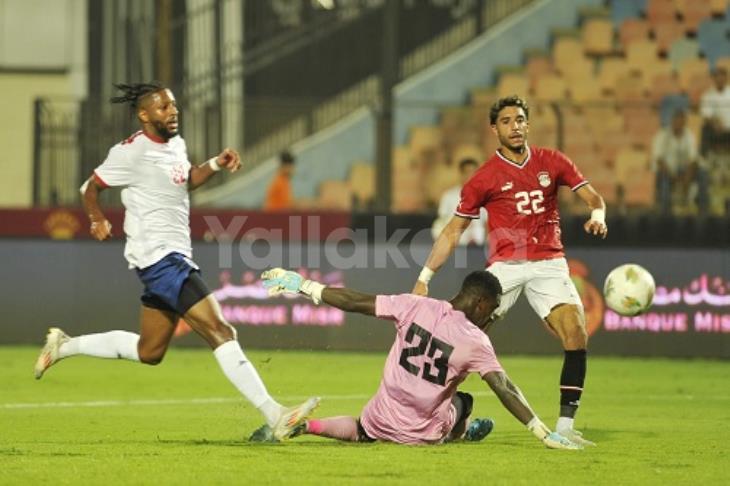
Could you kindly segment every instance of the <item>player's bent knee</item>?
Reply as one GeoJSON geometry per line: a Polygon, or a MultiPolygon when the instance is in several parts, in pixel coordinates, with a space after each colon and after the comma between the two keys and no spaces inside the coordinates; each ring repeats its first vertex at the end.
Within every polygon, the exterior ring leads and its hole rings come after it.
{"type": "Polygon", "coordinates": [[[150,352],[142,350],[139,350],[138,353],[140,362],[150,365],[156,365],[160,364],[163,360],[165,352],[158,352],[154,351],[150,352]]]}

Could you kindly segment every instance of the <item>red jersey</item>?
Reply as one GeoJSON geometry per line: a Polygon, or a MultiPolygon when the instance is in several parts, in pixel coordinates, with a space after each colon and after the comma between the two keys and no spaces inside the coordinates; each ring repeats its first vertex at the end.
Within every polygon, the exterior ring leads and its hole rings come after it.
{"type": "Polygon", "coordinates": [[[564,256],[559,219],[557,192],[560,185],[568,186],[574,191],[588,182],[570,159],[559,151],[535,147],[527,147],[527,156],[523,164],[519,165],[506,158],[498,151],[480,167],[462,189],[460,202],[455,212],[458,216],[474,219],[479,217],[480,208],[485,207],[488,213],[489,243],[489,264],[498,261],[537,260],[556,258],[564,256]]]}

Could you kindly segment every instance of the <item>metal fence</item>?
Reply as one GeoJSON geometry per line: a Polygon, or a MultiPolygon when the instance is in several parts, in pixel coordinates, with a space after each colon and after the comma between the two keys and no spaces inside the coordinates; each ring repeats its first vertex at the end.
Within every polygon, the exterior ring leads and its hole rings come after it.
{"type": "MultiPolygon", "coordinates": [[[[375,17],[383,12],[386,0],[354,0],[338,2],[332,11],[321,8],[321,3],[300,1],[273,2],[226,0],[162,0],[154,4],[139,0],[127,0],[116,2],[90,2],[90,25],[95,25],[90,34],[90,98],[75,100],[46,97],[36,100],[34,200],[35,205],[74,205],[79,203],[77,187],[104,158],[109,148],[137,128],[132,112],[107,104],[113,93],[112,83],[156,78],[168,84],[178,96],[185,136],[192,162],[203,160],[227,145],[241,149],[248,163],[254,165],[307,136],[334,123],[363,106],[376,106],[380,100],[380,66],[376,56],[318,55],[318,46],[342,42],[342,35],[350,35],[354,43],[364,33],[377,39],[379,22],[375,17]],[[295,46],[308,64],[316,63],[320,73],[304,81],[288,71],[295,46]],[[279,87],[286,93],[269,94],[265,87],[283,79],[288,81],[279,87]],[[331,72],[334,67],[351,63],[354,67],[335,77],[331,72]]],[[[428,8],[445,12],[432,32],[422,29],[415,34],[407,30],[409,19],[403,19],[397,79],[406,78],[455,51],[495,23],[535,0],[484,0],[415,2],[404,0],[399,4],[402,11],[412,16],[429,14],[428,8]]]]}

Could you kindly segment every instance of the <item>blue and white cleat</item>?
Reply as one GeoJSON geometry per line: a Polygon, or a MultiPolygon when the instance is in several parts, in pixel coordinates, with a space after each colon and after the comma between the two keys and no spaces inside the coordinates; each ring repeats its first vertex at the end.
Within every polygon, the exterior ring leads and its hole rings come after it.
{"type": "Polygon", "coordinates": [[[484,419],[478,418],[471,421],[464,435],[464,440],[469,441],[477,442],[482,440],[493,430],[494,424],[493,420],[486,418],[484,419]]]}

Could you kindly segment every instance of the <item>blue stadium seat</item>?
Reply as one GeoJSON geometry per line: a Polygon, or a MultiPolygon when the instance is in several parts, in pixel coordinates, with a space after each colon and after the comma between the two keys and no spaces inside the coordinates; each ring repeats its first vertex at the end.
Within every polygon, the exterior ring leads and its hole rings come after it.
{"type": "Polygon", "coordinates": [[[611,17],[614,24],[617,28],[625,20],[629,18],[639,17],[646,6],[646,0],[613,0],[611,3],[611,17]]]}
{"type": "Polygon", "coordinates": [[[730,29],[730,25],[726,20],[709,19],[702,22],[699,27],[698,34],[698,40],[700,48],[712,67],[718,58],[730,56],[730,38],[727,36],[730,29]]]}
{"type": "Polygon", "coordinates": [[[683,94],[675,94],[671,95],[668,95],[663,98],[660,103],[660,120],[663,127],[669,126],[674,113],[678,110],[688,111],[690,108],[690,101],[687,95],[683,94]]]}

